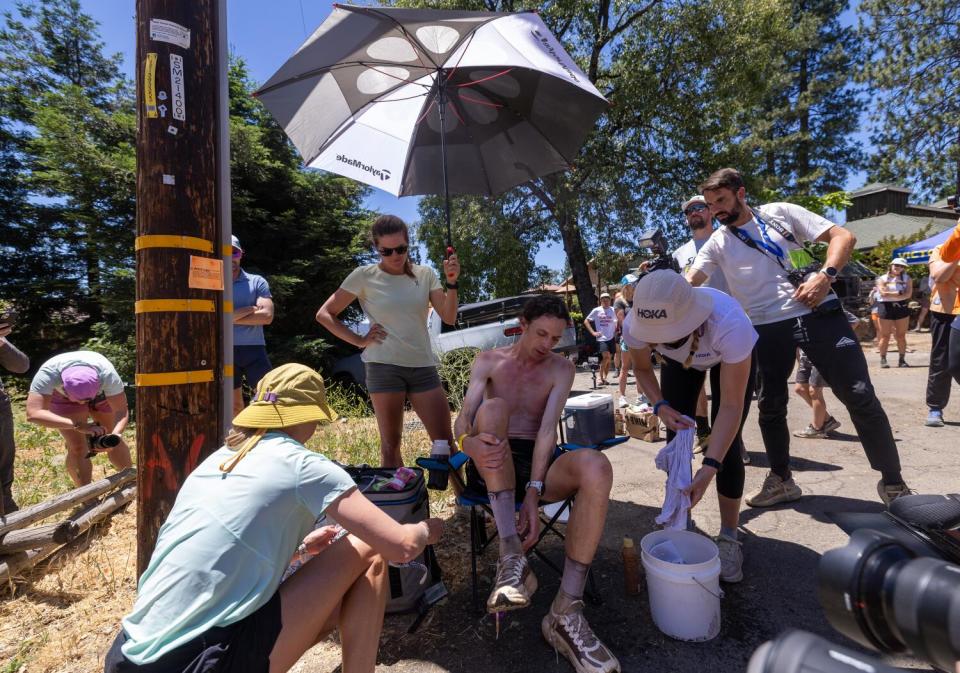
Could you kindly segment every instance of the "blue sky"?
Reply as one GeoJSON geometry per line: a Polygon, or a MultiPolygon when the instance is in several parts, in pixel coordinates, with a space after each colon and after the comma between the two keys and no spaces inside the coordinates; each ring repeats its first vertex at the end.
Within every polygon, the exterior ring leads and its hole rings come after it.
{"type": "MultiPolygon", "coordinates": [[[[324,0],[228,0],[228,39],[232,51],[245,59],[253,78],[257,81],[264,82],[329,14],[334,3],[324,0]]],[[[132,79],[135,48],[135,5],[133,0],[81,0],[82,8],[100,23],[101,37],[109,53],[122,53],[127,75],[132,79]]],[[[417,197],[396,198],[375,188],[366,205],[377,210],[396,214],[412,224],[417,221],[417,197]]],[[[536,262],[554,269],[563,269],[565,259],[562,246],[557,242],[541,247],[536,256],[536,262]]],[[[848,180],[847,189],[855,189],[863,184],[864,174],[859,172],[848,180]]],[[[16,0],[0,0],[0,12],[14,9],[16,0]]],[[[843,18],[845,23],[855,21],[855,12],[848,9],[843,18]]],[[[360,0],[352,0],[354,4],[377,4],[360,0]]],[[[858,137],[866,143],[865,133],[858,137]]]]}

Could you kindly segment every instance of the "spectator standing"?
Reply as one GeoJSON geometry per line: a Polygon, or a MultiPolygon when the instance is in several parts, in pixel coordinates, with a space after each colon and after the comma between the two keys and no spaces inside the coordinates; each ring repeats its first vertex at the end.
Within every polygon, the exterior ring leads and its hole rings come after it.
{"type": "Polygon", "coordinates": [[[906,335],[910,313],[907,301],[912,297],[913,289],[912,278],[906,273],[907,263],[904,258],[895,258],[888,267],[887,273],[878,277],[876,281],[876,293],[879,299],[878,306],[878,314],[880,331],[878,345],[880,352],[881,368],[889,368],[886,356],[891,335],[895,336],[899,354],[898,367],[908,367],[905,357],[906,347],[906,335]]]}
{"type": "Polygon", "coordinates": [[[404,406],[408,399],[431,439],[452,442],[449,404],[441,383],[427,327],[427,315],[431,305],[445,324],[455,324],[458,307],[457,289],[460,266],[456,255],[450,255],[443,263],[447,291],[430,267],[413,264],[409,258],[409,235],[407,225],[395,215],[382,215],[374,221],[370,233],[371,241],[380,258],[378,263],[362,266],[350,273],[336,292],[317,311],[316,320],[335,336],[363,350],[362,358],[365,367],[366,387],[372,402],[380,434],[381,464],[386,467],[402,466],[401,446],[404,406]],[[350,330],[338,317],[356,299],[371,322],[369,331],[362,337],[350,330]]]}
{"type": "Polygon", "coordinates": [[[723,270],[733,296],[741,303],[758,333],[756,352],[760,383],[758,398],[759,423],[771,469],[759,493],[747,499],[748,505],[759,507],[797,500],[803,493],[792,477],[789,452],[790,432],[787,423],[787,380],[794,366],[796,346],[802,348],[849,412],[872,468],[882,473],[876,489],[885,503],[910,492],[902,477],[898,451],[888,419],[874,391],[863,353],[831,287],[839,269],[847,263],[856,238],[848,231],[793,203],[770,203],[755,209],[748,206],[742,176],[730,167],[713,174],[700,186],[712,213],[723,225],[701,249],[686,276],[694,286],[701,284],[718,269],[723,270]],[[803,249],[803,241],[827,242],[826,261],[819,270],[800,275],[798,269],[808,267],[810,259],[803,249]]]}
{"type": "Polygon", "coordinates": [[[112,434],[120,437],[118,444],[106,452],[111,463],[119,471],[132,465],[129,449],[121,435],[128,423],[129,415],[123,382],[113,365],[101,354],[90,351],[76,351],[55,356],[41,365],[30,386],[26,406],[27,420],[41,426],[58,430],[64,438],[67,453],[65,465],[69,475],[77,487],[87,484],[92,480],[92,467],[88,437],[112,434]]]}
{"type": "MultiPolygon", "coordinates": [[[[623,323],[631,307],[635,289],[635,284],[639,278],[633,274],[627,274],[620,280],[621,290],[614,302],[613,307],[617,317],[618,331],[620,335],[619,342],[619,349],[621,360],[621,365],[618,378],[619,392],[618,407],[625,407],[629,405],[626,395],[626,390],[629,373],[635,369],[632,357],[623,335],[623,323]]],[[[636,381],[638,396],[643,394],[638,381],[636,381]]]]}
{"type": "Polygon", "coordinates": [[[607,378],[614,350],[617,346],[615,338],[617,327],[617,316],[611,305],[611,298],[609,292],[603,292],[600,296],[601,305],[594,308],[584,319],[584,325],[591,335],[595,338],[598,352],[601,356],[600,369],[600,385],[608,385],[607,378]]]}
{"type": "Polygon", "coordinates": [[[264,326],[272,323],[274,315],[274,305],[268,282],[261,276],[246,272],[240,267],[244,252],[237,237],[232,235],[232,250],[234,345],[234,376],[233,409],[235,417],[244,407],[242,386],[245,379],[250,389],[256,389],[260,380],[272,367],[265,347],[264,326]]]}
{"type": "Polygon", "coordinates": [[[913,331],[919,333],[923,331],[922,326],[930,310],[931,292],[933,286],[933,282],[931,276],[926,274],[919,282],[919,297],[920,311],[918,315],[916,326],[913,331]]]}
{"type": "MultiPolygon", "coordinates": [[[[713,220],[703,195],[695,195],[681,204],[681,210],[692,237],[674,252],[673,256],[681,270],[681,273],[686,274],[695,259],[698,252],[714,233],[713,220]]],[[[701,453],[707,446],[711,430],[707,410],[706,381],[708,377],[704,377],[704,384],[699,396],[695,415],[697,442],[696,450],[701,453]]],[[[717,270],[703,285],[729,294],[729,288],[722,271],[717,270]]],[[[743,456],[744,462],[749,462],[749,455],[744,451],[743,456]]]]}
{"type": "MultiPolygon", "coordinates": [[[[950,261],[945,261],[943,253],[946,243],[935,248],[931,254],[929,262],[930,276],[933,286],[930,302],[930,321],[931,347],[926,396],[926,403],[929,410],[925,425],[929,427],[944,427],[943,411],[949,400],[951,388],[951,375],[949,360],[953,341],[960,341],[960,335],[956,330],[958,325],[956,317],[960,312],[960,256],[955,257],[950,261]]],[[[952,248],[947,246],[947,260],[952,248]]],[[[960,237],[956,233],[947,241],[960,237]]]]}
{"type": "MultiPolygon", "coordinates": [[[[7,515],[19,509],[12,495],[12,486],[14,479],[14,468],[16,451],[11,400],[0,379],[0,489],[0,515],[7,515]]],[[[6,322],[0,322],[0,366],[13,373],[22,374],[29,369],[29,358],[7,339],[12,330],[12,325],[6,322]]]]}

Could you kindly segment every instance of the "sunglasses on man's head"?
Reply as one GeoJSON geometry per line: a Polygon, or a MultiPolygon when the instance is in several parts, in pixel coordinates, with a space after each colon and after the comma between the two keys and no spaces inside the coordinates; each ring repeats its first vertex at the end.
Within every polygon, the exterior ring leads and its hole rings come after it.
{"type": "Polygon", "coordinates": [[[708,209],[708,205],[698,203],[688,206],[683,212],[684,215],[689,215],[693,213],[700,212],[708,209]]]}
{"type": "Polygon", "coordinates": [[[401,245],[392,248],[384,247],[378,248],[378,252],[384,257],[390,257],[395,253],[401,255],[407,253],[409,246],[407,245],[401,245]]]}

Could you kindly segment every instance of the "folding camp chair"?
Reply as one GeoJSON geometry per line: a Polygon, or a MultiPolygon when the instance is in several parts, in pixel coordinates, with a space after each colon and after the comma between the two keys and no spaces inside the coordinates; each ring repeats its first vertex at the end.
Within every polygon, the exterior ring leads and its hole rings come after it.
{"type": "MultiPolygon", "coordinates": [[[[468,492],[459,470],[471,459],[460,451],[452,456],[446,464],[427,458],[420,458],[416,460],[417,465],[425,469],[447,469],[458,493],[457,504],[469,508],[472,594],[473,605],[475,609],[479,609],[478,561],[489,545],[497,536],[496,528],[491,535],[487,530],[485,512],[492,520],[493,514],[487,496],[468,492]]],[[[569,496],[551,516],[547,517],[540,511],[539,516],[542,526],[539,536],[530,551],[548,567],[561,576],[563,568],[542,552],[539,548],[540,542],[549,534],[556,535],[562,542],[566,537],[556,526],[562,516],[572,504],[576,496],[569,496]]],[[[557,447],[563,452],[587,449],[602,450],[627,441],[629,436],[618,436],[590,446],[562,443],[557,447]]],[[[586,598],[596,605],[601,601],[591,569],[588,575],[586,598]]],[[[516,511],[520,509],[522,502],[517,502],[516,511]]],[[[562,426],[559,437],[563,438],[562,426]]]]}

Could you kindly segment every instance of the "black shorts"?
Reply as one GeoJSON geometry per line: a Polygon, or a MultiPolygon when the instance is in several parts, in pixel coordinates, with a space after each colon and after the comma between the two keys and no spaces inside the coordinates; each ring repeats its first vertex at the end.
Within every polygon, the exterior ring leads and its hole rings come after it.
{"type": "Polygon", "coordinates": [[[394,392],[417,393],[424,392],[438,388],[442,385],[436,366],[410,367],[374,362],[365,362],[365,383],[368,393],[383,393],[394,392]]]}
{"type": "Polygon", "coordinates": [[[796,383],[801,384],[806,384],[813,387],[824,387],[826,383],[819,371],[812,363],[807,355],[801,351],[798,366],[796,372],[796,383]]]}
{"type": "Polygon", "coordinates": [[[597,353],[600,354],[606,352],[614,354],[616,350],[617,343],[616,339],[612,339],[608,341],[596,341],[597,353]]]}
{"type": "MultiPolygon", "coordinates": [[[[522,500],[526,493],[526,484],[530,481],[535,440],[516,438],[508,438],[515,471],[515,487],[518,501],[522,500]]],[[[472,461],[467,463],[466,472],[467,482],[464,494],[469,497],[486,497],[488,492],[486,485],[472,461]]],[[[551,463],[560,455],[561,451],[558,446],[551,459],[551,463]]]]}
{"type": "Polygon", "coordinates": [[[910,316],[910,310],[906,301],[900,301],[898,302],[879,302],[878,307],[878,318],[888,320],[899,320],[910,316]]]}
{"type": "Polygon", "coordinates": [[[248,386],[255,390],[259,382],[272,368],[265,346],[261,345],[235,345],[234,350],[234,377],[233,382],[234,390],[242,387],[244,377],[248,386]]]}
{"type": "Polygon", "coordinates": [[[127,640],[126,634],[121,629],[105,658],[104,673],[268,673],[270,665],[270,655],[282,628],[280,594],[278,590],[265,605],[239,621],[224,627],[214,627],[164,655],[154,662],[140,666],[131,662],[122,654],[121,647],[127,640]]]}

